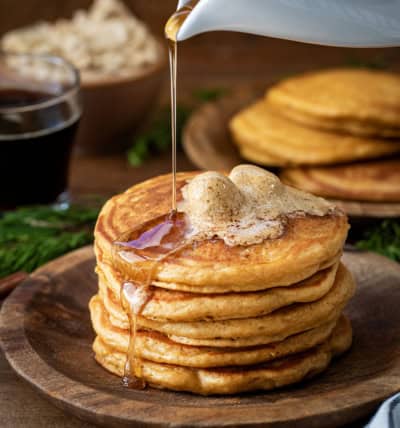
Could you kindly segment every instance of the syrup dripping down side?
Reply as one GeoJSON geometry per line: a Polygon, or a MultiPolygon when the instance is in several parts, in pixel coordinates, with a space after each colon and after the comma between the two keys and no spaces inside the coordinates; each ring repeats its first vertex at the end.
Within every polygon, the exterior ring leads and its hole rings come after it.
{"type": "Polygon", "coordinates": [[[143,378],[142,361],[137,349],[138,319],[151,299],[153,294],[152,281],[156,278],[158,265],[168,258],[173,257],[188,246],[190,242],[187,238],[190,229],[184,213],[173,213],[156,218],[146,223],[114,243],[114,264],[126,280],[121,283],[121,305],[126,313],[129,321],[130,329],[129,343],[123,379],[123,385],[134,389],[145,389],[146,384],[143,378]]]}

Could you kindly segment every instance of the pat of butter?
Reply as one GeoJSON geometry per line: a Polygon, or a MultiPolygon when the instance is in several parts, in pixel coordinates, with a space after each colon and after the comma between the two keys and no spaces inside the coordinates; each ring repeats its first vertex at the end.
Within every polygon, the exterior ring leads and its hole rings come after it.
{"type": "Polygon", "coordinates": [[[247,245],[259,243],[266,239],[273,239],[282,235],[288,215],[309,215],[323,216],[334,210],[334,206],[322,198],[295,189],[285,185],[273,174],[261,168],[250,165],[239,165],[232,170],[228,176],[212,171],[200,174],[194,178],[182,189],[183,199],[179,206],[179,210],[185,212],[188,216],[195,234],[207,238],[217,237],[224,240],[228,245],[247,245]]]}

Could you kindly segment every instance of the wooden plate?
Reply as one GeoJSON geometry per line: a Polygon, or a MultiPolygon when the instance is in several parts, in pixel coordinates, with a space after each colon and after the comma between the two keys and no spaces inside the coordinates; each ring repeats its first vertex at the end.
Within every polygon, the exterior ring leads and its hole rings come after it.
{"type": "Polygon", "coordinates": [[[336,361],[325,373],[306,383],[272,392],[245,394],[232,397],[201,397],[190,394],[162,391],[149,388],[143,392],[122,388],[120,379],[108,373],[94,362],[91,346],[94,335],[91,328],[87,306],[89,298],[96,292],[97,286],[94,271],[95,260],[91,248],[86,247],[50,263],[39,270],[14,291],[4,304],[0,317],[0,337],[6,357],[16,372],[56,405],[94,423],[110,426],[185,426],[208,427],[213,426],[322,427],[338,426],[370,414],[383,399],[400,390],[400,312],[397,307],[400,300],[400,266],[380,256],[367,253],[346,253],[344,260],[357,278],[358,290],[348,309],[354,328],[354,345],[348,353],[336,361]]]}
{"type": "MultiPolygon", "coordinates": [[[[192,162],[201,169],[208,170],[230,170],[236,165],[242,163],[248,163],[248,161],[242,158],[231,139],[228,127],[229,120],[236,112],[262,95],[261,90],[244,88],[238,90],[231,95],[214,102],[208,103],[202,106],[192,114],[183,132],[183,145],[186,153],[192,162]]],[[[334,200],[351,217],[373,217],[383,218],[400,216],[400,203],[383,203],[334,200]]],[[[273,171],[278,168],[268,168],[273,171]]]]}

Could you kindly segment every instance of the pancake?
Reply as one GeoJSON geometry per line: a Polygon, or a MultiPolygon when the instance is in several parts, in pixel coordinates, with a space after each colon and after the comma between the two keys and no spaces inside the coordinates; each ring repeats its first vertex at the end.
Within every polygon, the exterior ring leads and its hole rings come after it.
{"type": "Polygon", "coordinates": [[[303,126],[291,121],[277,113],[269,104],[262,100],[246,108],[233,117],[230,123],[230,127],[233,138],[243,156],[260,164],[275,166],[302,165],[314,165],[331,164],[379,157],[390,154],[400,152],[400,141],[387,141],[380,139],[370,139],[321,131],[303,126]]]}
{"type": "MultiPolygon", "coordinates": [[[[143,317],[157,321],[170,321],[174,322],[187,321],[221,320],[247,318],[264,315],[282,307],[297,303],[311,302],[319,299],[328,293],[334,284],[338,263],[330,267],[318,272],[311,277],[289,287],[280,287],[258,292],[215,294],[198,294],[168,290],[157,287],[151,287],[151,296],[142,312],[143,317]]],[[[99,276],[99,288],[106,308],[118,325],[125,329],[128,324],[128,318],[121,310],[120,297],[121,277],[111,266],[104,264],[104,271],[98,267],[97,271],[99,276]]]]}
{"type": "MultiPolygon", "coordinates": [[[[338,320],[334,320],[319,327],[290,337],[283,341],[263,346],[240,348],[219,348],[190,346],[176,343],[159,333],[147,331],[138,331],[135,344],[137,355],[141,358],[151,361],[162,363],[201,368],[258,364],[292,354],[304,351],[317,345],[328,339],[338,320]]],[[[100,298],[95,295],[89,304],[94,330],[101,340],[116,351],[126,353],[128,349],[129,339],[129,330],[117,328],[110,323],[106,311],[100,298]]]]}
{"type": "Polygon", "coordinates": [[[328,130],[346,132],[354,135],[367,136],[395,137],[400,136],[400,77],[396,74],[387,72],[362,69],[348,69],[344,68],[313,72],[283,80],[268,90],[266,96],[267,101],[282,114],[291,119],[305,125],[328,130]]]}
{"type": "Polygon", "coordinates": [[[400,159],[392,160],[377,161],[326,168],[298,168],[286,169],[282,172],[280,177],[283,182],[298,188],[321,196],[340,199],[375,202],[400,202],[400,159]]]}
{"type": "MultiPolygon", "coordinates": [[[[264,286],[258,285],[255,290],[247,285],[239,284],[231,284],[224,287],[216,285],[204,285],[202,286],[170,282],[165,282],[153,280],[152,282],[153,286],[165,289],[186,292],[194,294],[226,294],[234,292],[241,292],[262,291],[277,287],[291,286],[293,284],[277,285],[275,286],[268,282],[264,286]]],[[[97,254],[98,254],[96,271],[109,272],[112,270],[119,282],[123,280],[123,276],[112,266],[111,262],[104,257],[100,256],[101,250],[98,249],[97,254]]],[[[328,259],[320,265],[316,272],[312,272],[310,276],[322,270],[329,268],[338,263],[342,255],[342,250],[330,259],[328,259]]],[[[108,285],[113,288],[113,292],[118,294],[120,288],[115,281],[109,279],[108,285]]],[[[296,282],[299,282],[307,278],[307,277],[296,282]]]]}
{"type": "MultiPolygon", "coordinates": [[[[221,240],[212,240],[202,241],[173,257],[165,259],[157,268],[154,284],[161,287],[208,293],[210,289],[222,293],[232,291],[251,291],[293,284],[311,276],[336,257],[341,252],[348,230],[347,218],[340,210],[336,210],[331,214],[319,217],[307,215],[289,216],[284,233],[280,238],[268,240],[251,246],[229,246],[221,240]],[[288,263],[288,260],[296,260],[296,263],[288,263]]],[[[168,212],[171,205],[171,175],[165,175],[154,178],[132,187],[126,192],[110,199],[101,210],[95,229],[95,249],[98,262],[116,263],[113,257],[113,242],[142,223],[168,212]]],[[[194,174],[182,172],[177,178],[179,190],[194,174]]],[[[124,272],[137,268],[138,264],[127,263],[127,266],[120,266],[124,272]]],[[[178,200],[182,197],[178,191],[178,200]]]]}
{"type": "MultiPolygon", "coordinates": [[[[188,391],[204,395],[217,394],[232,394],[252,390],[268,390],[294,383],[313,376],[326,369],[332,358],[344,352],[351,346],[352,336],[350,323],[345,318],[341,318],[329,339],[321,344],[307,351],[255,366],[229,367],[206,369],[191,368],[142,360],[142,371],[144,379],[152,386],[180,391],[188,391]]],[[[96,359],[104,368],[119,376],[123,376],[125,361],[125,354],[116,350],[97,337],[93,346],[96,359]]]]}
{"type": "Polygon", "coordinates": [[[230,347],[250,346],[270,343],[283,340],[288,337],[303,331],[317,327],[325,323],[336,319],[354,293],[355,285],[351,275],[344,266],[340,265],[334,287],[321,299],[313,303],[296,304],[277,310],[270,314],[260,317],[235,320],[183,323],[156,322],[142,317],[138,317],[138,325],[143,328],[154,330],[166,335],[173,341],[186,344],[201,346],[230,347]]]}
{"type": "MultiPolygon", "coordinates": [[[[337,319],[344,306],[354,293],[355,284],[350,273],[344,266],[340,264],[336,277],[334,285],[328,293],[320,299],[314,302],[294,304],[277,310],[267,315],[252,318],[234,319],[218,321],[173,322],[149,320],[142,315],[137,318],[137,327],[160,332],[176,342],[200,346],[233,347],[259,345],[283,340],[290,336],[319,326],[327,322],[337,319]]],[[[114,318],[110,315],[110,321],[117,327],[129,328],[129,323],[116,323],[114,318]]],[[[119,312],[124,311],[120,307],[119,312]]]]}
{"type": "Polygon", "coordinates": [[[283,167],[291,165],[287,160],[273,156],[265,151],[254,146],[247,145],[241,144],[237,141],[237,146],[240,154],[242,158],[255,164],[264,166],[273,167],[283,167]]]}

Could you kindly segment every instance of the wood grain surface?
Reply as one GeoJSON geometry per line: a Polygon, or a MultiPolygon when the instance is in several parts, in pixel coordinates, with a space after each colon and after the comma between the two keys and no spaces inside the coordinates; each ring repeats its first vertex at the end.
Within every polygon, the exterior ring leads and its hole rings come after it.
{"type": "MultiPolygon", "coordinates": [[[[259,97],[263,93],[260,88],[241,87],[222,99],[200,106],[191,116],[183,132],[183,145],[186,153],[191,161],[199,168],[205,170],[229,170],[241,163],[248,163],[240,155],[231,138],[228,126],[230,118],[239,110],[259,97]]],[[[400,217],[400,203],[366,202],[335,200],[334,202],[344,210],[349,216],[358,218],[367,217],[377,218],[400,217]]],[[[277,172],[279,168],[269,167],[270,171],[277,172]]]]}
{"type": "Polygon", "coordinates": [[[358,290],[347,311],[352,321],[354,330],[354,343],[351,351],[338,360],[323,374],[313,380],[296,386],[267,393],[243,394],[231,397],[199,397],[191,394],[162,391],[149,388],[144,391],[129,390],[122,387],[120,379],[108,373],[94,362],[91,346],[94,335],[90,323],[87,303],[97,286],[94,271],[94,257],[91,247],[85,247],[45,265],[15,290],[3,306],[0,318],[0,334],[2,346],[11,365],[17,373],[55,405],[85,420],[108,426],[259,426],[300,427],[332,427],[351,422],[372,412],[383,399],[400,390],[400,313],[397,308],[400,297],[400,266],[382,257],[367,253],[346,253],[344,260],[355,276],[358,284],[358,290]]]}

